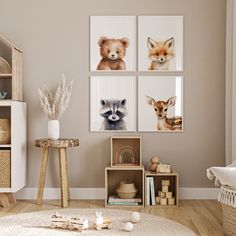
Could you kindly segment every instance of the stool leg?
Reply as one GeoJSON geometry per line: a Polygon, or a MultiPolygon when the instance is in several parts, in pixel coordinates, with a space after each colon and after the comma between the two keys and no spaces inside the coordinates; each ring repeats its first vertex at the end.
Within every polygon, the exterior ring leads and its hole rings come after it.
{"type": "Polygon", "coordinates": [[[45,181],[46,173],[47,164],[48,160],[48,156],[49,148],[44,148],[43,152],[43,156],[42,161],[40,174],[38,186],[37,205],[42,205],[43,194],[45,181]]]}
{"type": "Polygon", "coordinates": [[[68,200],[70,200],[70,191],[69,184],[68,171],[68,163],[67,152],[66,154],[66,168],[67,174],[67,178],[68,188],[67,186],[68,190],[68,200]]]}
{"type": "Polygon", "coordinates": [[[67,176],[66,159],[67,159],[66,154],[66,148],[61,148],[59,149],[60,161],[60,169],[61,187],[61,203],[62,207],[68,207],[68,185],[67,176]]]}

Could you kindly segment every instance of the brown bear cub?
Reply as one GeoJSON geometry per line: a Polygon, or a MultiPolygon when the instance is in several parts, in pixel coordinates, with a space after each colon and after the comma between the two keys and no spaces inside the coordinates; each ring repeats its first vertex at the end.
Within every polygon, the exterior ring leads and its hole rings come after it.
{"type": "Polygon", "coordinates": [[[126,64],[124,60],[122,59],[125,57],[126,53],[126,49],[129,45],[129,41],[127,38],[123,38],[119,39],[109,38],[103,36],[99,39],[98,43],[100,47],[100,54],[102,58],[100,62],[97,67],[97,70],[126,70],[126,64]]]}

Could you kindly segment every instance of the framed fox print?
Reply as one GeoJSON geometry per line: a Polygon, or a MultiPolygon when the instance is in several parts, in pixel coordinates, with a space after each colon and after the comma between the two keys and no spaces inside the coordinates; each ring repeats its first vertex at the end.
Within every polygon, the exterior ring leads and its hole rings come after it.
{"type": "Polygon", "coordinates": [[[115,132],[136,131],[136,76],[92,76],[90,82],[90,130],[99,132],[115,132]]]}
{"type": "Polygon", "coordinates": [[[138,80],[138,131],[169,132],[183,132],[183,92],[182,76],[140,76],[138,80]]]}
{"type": "Polygon", "coordinates": [[[136,20],[135,16],[91,16],[90,19],[90,71],[135,71],[136,57],[136,20]]]}
{"type": "Polygon", "coordinates": [[[183,71],[183,16],[139,16],[138,19],[138,67],[139,71],[183,71]]]}

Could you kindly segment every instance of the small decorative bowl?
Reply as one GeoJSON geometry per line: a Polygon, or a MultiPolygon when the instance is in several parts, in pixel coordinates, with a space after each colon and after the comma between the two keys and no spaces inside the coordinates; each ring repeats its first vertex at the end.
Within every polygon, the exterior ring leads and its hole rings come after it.
{"type": "Polygon", "coordinates": [[[121,181],[119,186],[116,190],[117,193],[120,198],[125,199],[130,199],[135,198],[136,195],[138,191],[136,188],[134,183],[127,181],[121,181]]]}

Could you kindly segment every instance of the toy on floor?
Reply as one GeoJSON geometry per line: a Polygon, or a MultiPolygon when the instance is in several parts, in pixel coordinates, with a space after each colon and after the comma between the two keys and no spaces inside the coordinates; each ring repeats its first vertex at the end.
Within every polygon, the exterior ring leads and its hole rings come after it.
{"type": "Polygon", "coordinates": [[[84,230],[89,228],[89,224],[88,219],[85,219],[81,217],[77,218],[79,217],[73,217],[69,219],[69,222],[68,229],[73,230],[74,230],[74,229],[79,231],[82,232],[84,230]]]}
{"type": "Polygon", "coordinates": [[[95,218],[94,228],[99,231],[103,229],[111,229],[112,227],[112,222],[110,218],[103,218],[102,216],[102,212],[96,212],[96,220],[95,218]]]}
{"type": "Polygon", "coordinates": [[[60,228],[64,229],[75,230],[73,229],[80,231],[78,232],[82,232],[84,230],[89,228],[89,226],[88,219],[85,219],[81,217],[78,217],[66,218],[58,213],[57,211],[55,214],[51,216],[51,221],[50,228],[54,229],[56,228],[60,228]]]}
{"type": "Polygon", "coordinates": [[[124,230],[127,232],[131,232],[133,229],[134,228],[133,224],[134,223],[129,222],[125,223],[124,228],[124,230]]]}
{"type": "Polygon", "coordinates": [[[138,223],[140,221],[141,217],[139,212],[132,212],[131,215],[130,219],[131,217],[131,222],[134,223],[138,223]]]}

